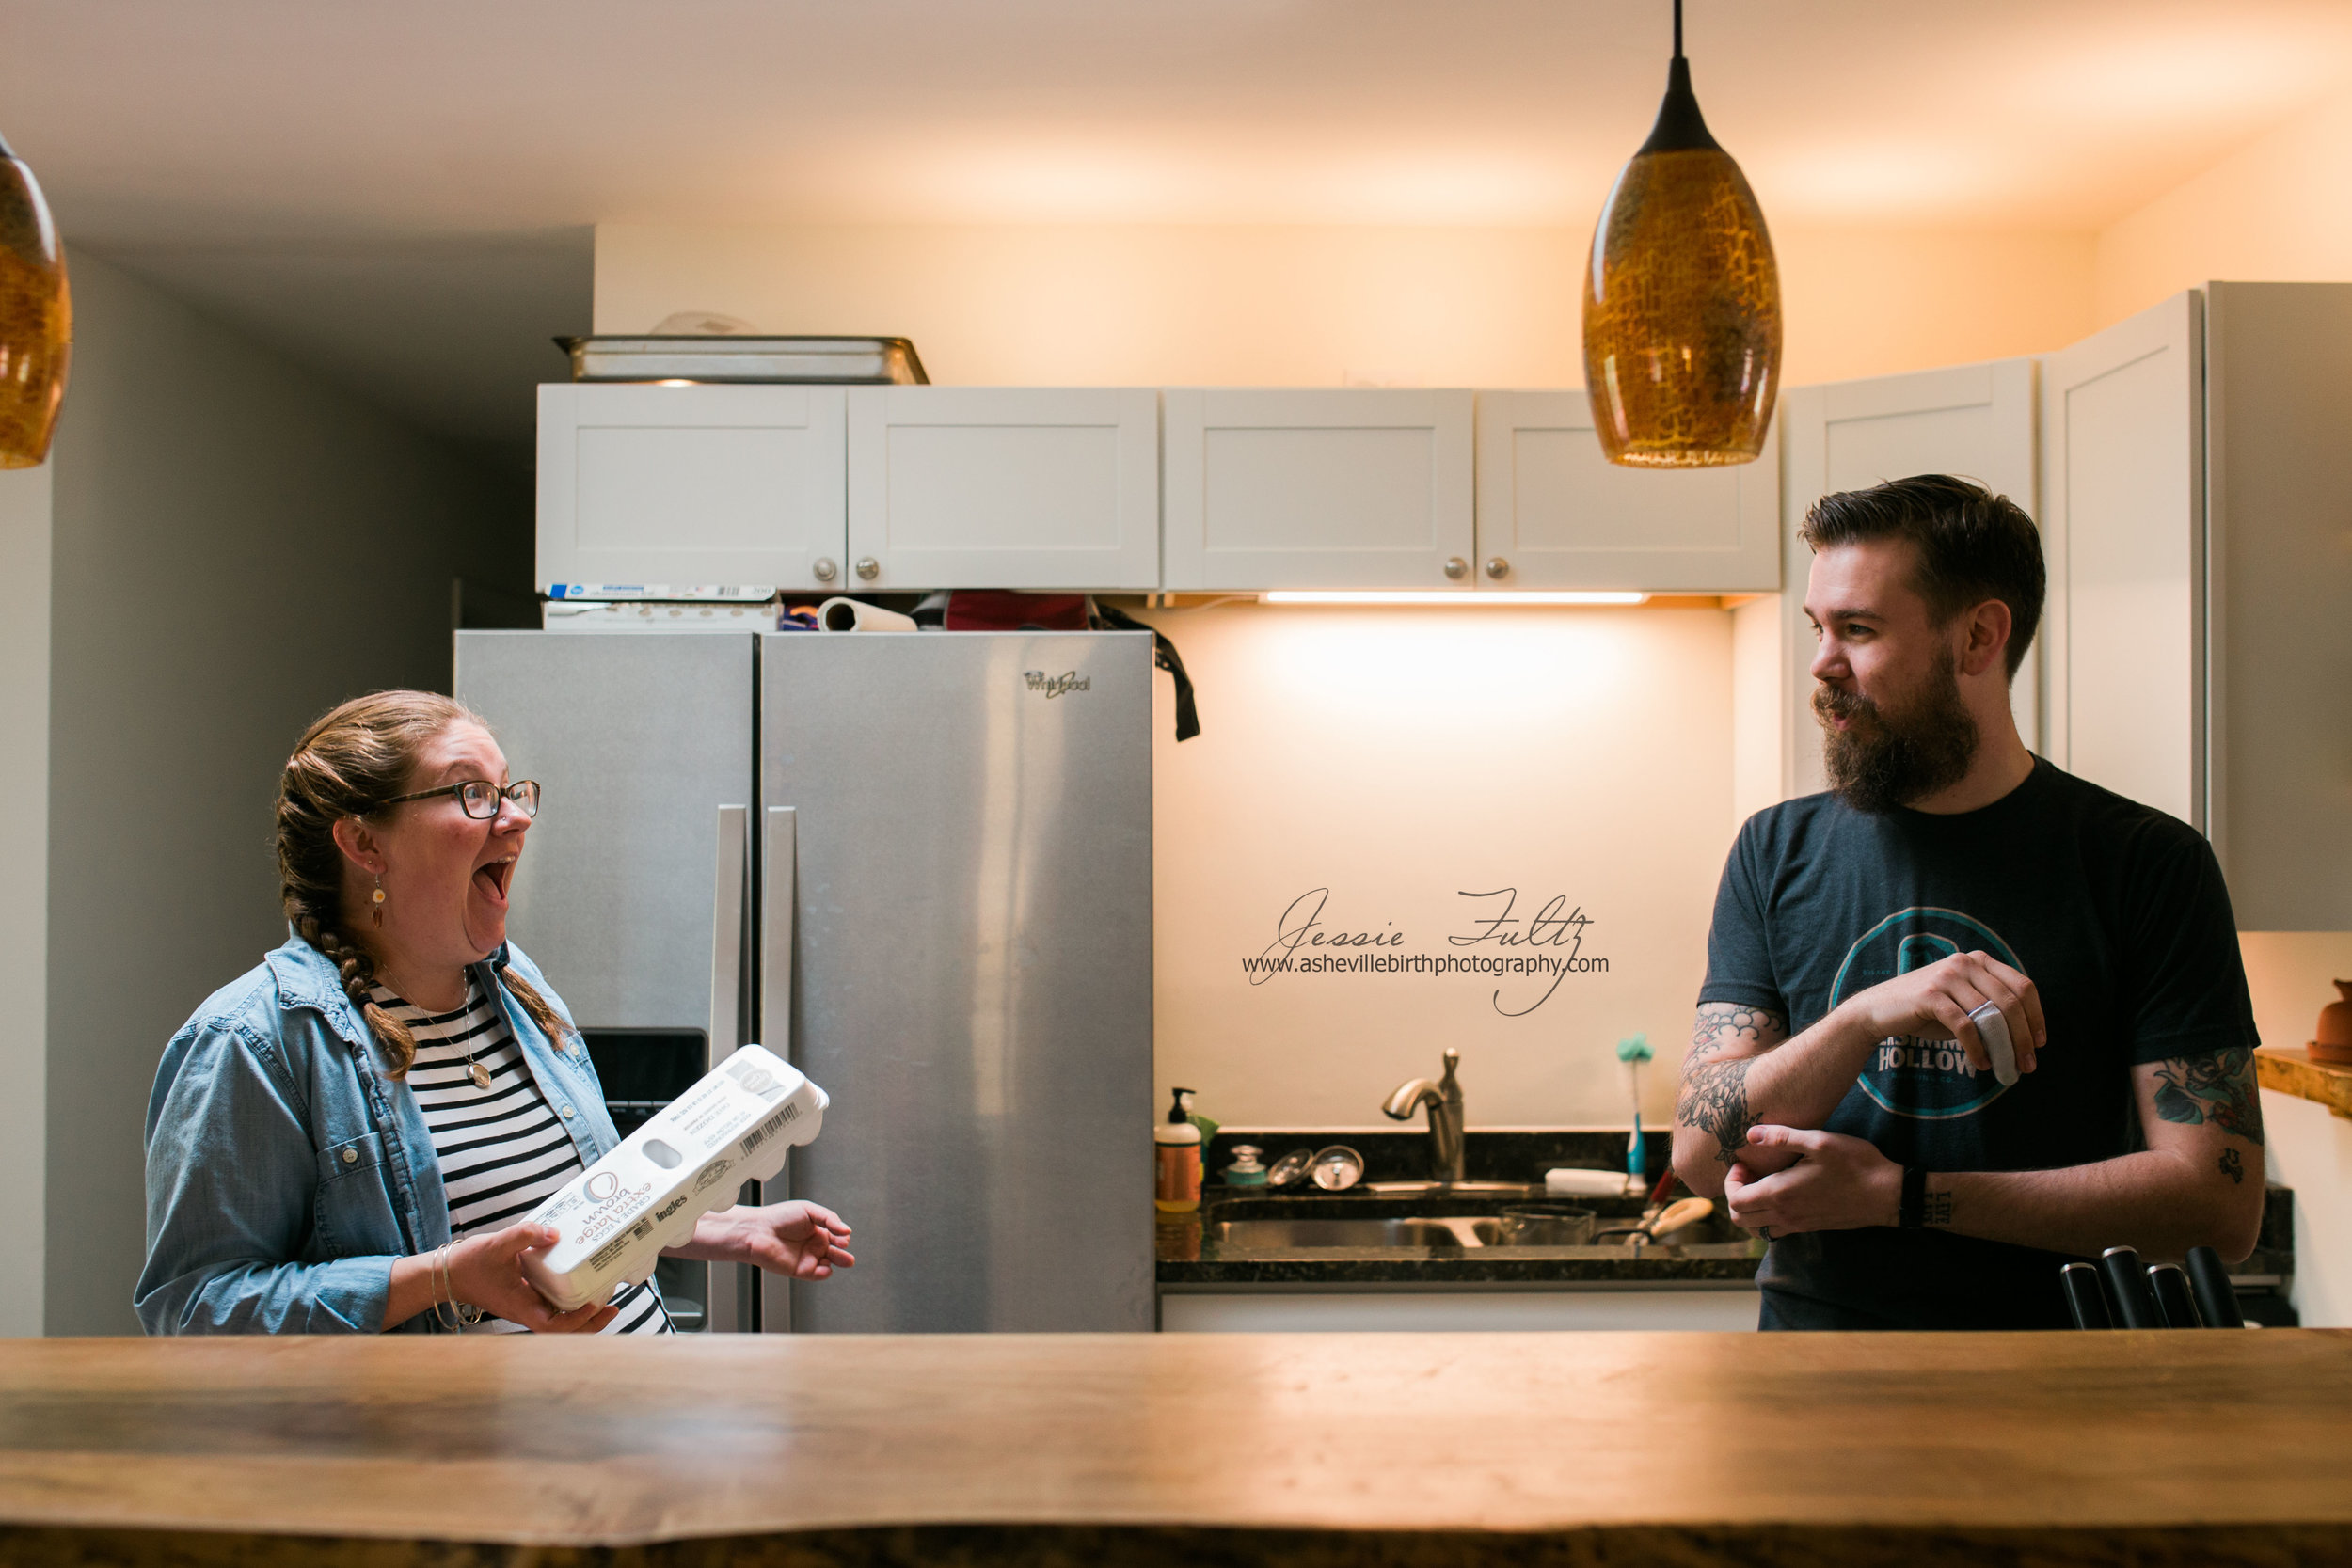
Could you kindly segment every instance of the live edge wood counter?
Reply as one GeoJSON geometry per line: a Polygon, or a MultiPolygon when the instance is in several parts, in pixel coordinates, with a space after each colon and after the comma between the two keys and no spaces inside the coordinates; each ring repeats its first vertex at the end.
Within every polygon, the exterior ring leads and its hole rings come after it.
{"type": "Polygon", "coordinates": [[[1277,1565],[1840,1563],[2277,1563],[2352,1560],[2352,1333],[2268,1331],[2014,1336],[1420,1335],[124,1341],[0,1340],[0,1561],[42,1563],[674,1564],[1090,1563],[1277,1565]]]}

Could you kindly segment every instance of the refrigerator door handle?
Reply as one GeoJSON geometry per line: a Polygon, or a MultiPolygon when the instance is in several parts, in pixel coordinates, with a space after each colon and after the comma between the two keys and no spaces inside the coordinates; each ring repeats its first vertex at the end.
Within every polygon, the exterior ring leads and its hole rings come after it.
{"type": "Polygon", "coordinates": [[[761,884],[760,994],[761,1044],[779,1057],[790,1061],[790,1011],[796,891],[796,808],[768,807],[761,884]]]}
{"type": "Polygon", "coordinates": [[[739,805],[722,805],[717,808],[717,849],[715,865],[710,1008],[706,1071],[713,1069],[741,1046],[745,889],[749,867],[749,808],[739,805]]]}
{"type": "MultiPolygon", "coordinates": [[[[779,1057],[791,1061],[791,1018],[796,885],[797,809],[787,806],[767,808],[759,897],[760,911],[758,1010],[762,1044],[779,1057]]],[[[759,1275],[761,1332],[791,1332],[789,1278],[763,1272],[759,1275]]],[[[761,1200],[766,1203],[784,1202],[789,1196],[789,1164],[785,1171],[763,1186],[761,1200]]]]}
{"type": "MultiPolygon", "coordinates": [[[[750,809],[743,805],[720,805],[717,809],[717,847],[715,860],[710,1004],[706,1070],[710,1070],[740,1047],[744,1010],[746,886],[751,867],[749,839],[750,809]]],[[[709,1263],[705,1320],[708,1333],[730,1333],[749,1330],[748,1292],[739,1264],[709,1263]]]]}

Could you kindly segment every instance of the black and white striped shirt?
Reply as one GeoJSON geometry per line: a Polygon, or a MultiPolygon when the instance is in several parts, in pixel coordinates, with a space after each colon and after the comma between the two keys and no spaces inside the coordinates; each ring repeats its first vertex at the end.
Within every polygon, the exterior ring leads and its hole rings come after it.
{"type": "MultiPolygon", "coordinates": [[[[445,1189],[453,1240],[495,1231],[521,1221],[583,1169],[569,1135],[532,1075],[497,1000],[485,994],[469,974],[467,997],[455,1011],[436,1015],[411,1006],[380,984],[370,989],[373,1001],[410,1028],[418,1051],[406,1081],[431,1133],[445,1189]],[[470,1074],[470,1063],[488,1069],[489,1087],[479,1086],[470,1074]]],[[[625,1287],[613,1297],[618,1312],[604,1333],[666,1333],[675,1331],[656,1289],[649,1283],[625,1287]]],[[[471,1332],[526,1332],[519,1325],[485,1315],[471,1332]]]]}

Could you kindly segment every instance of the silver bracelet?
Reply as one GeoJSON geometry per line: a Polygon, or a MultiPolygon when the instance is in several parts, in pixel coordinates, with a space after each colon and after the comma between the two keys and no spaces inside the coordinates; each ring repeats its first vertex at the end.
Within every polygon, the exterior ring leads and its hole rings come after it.
{"type": "Polygon", "coordinates": [[[455,1301],[453,1278],[449,1273],[447,1257],[451,1243],[445,1241],[434,1253],[431,1265],[433,1309],[437,1323],[447,1332],[459,1332],[464,1327],[462,1318],[454,1317],[455,1301]],[[445,1281],[448,1298],[446,1307],[443,1299],[445,1281]]]}
{"type": "Polygon", "coordinates": [[[436,1251],[429,1265],[429,1279],[435,1319],[446,1332],[462,1332],[479,1323],[483,1315],[479,1307],[459,1301],[455,1295],[453,1272],[447,1257],[453,1242],[444,1242],[436,1251]],[[442,1298],[445,1289],[447,1296],[446,1313],[442,1298]]]}

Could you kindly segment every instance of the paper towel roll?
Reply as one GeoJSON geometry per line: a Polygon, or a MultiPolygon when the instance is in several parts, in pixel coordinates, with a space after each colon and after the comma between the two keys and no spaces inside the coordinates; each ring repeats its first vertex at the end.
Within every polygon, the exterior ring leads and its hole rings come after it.
{"type": "Polygon", "coordinates": [[[837,596],[823,601],[818,610],[818,621],[822,629],[829,632],[856,631],[914,631],[919,629],[917,623],[910,616],[850,598],[837,596]]]}
{"type": "Polygon", "coordinates": [[[1627,1175],[1616,1171],[1576,1168],[1556,1168],[1546,1171],[1545,1184],[1548,1196],[1620,1196],[1640,1191],[1627,1175]]]}

